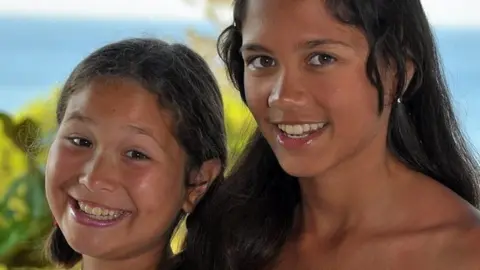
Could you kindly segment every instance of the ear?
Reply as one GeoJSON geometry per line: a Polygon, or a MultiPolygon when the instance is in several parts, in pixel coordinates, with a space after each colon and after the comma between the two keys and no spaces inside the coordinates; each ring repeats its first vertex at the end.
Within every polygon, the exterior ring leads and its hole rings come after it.
{"type": "Polygon", "coordinates": [[[191,171],[188,179],[186,196],[182,209],[187,213],[191,213],[197,204],[206,192],[211,184],[217,177],[220,173],[222,164],[219,159],[212,159],[203,163],[199,170],[191,171]]]}
{"type": "MultiPolygon", "coordinates": [[[[385,91],[384,96],[385,104],[390,105],[394,102],[398,102],[394,99],[397,95],[396,91],[398,86],[397,72],[391,68],[386,68],[386,72],[383,77],[384,81],[384,87],[385,91]]],[[[415,67],[413,63],[410,59],[407,59],[405,64],[406,64],[405,70],[406,72],[405,77],[404,86],[400,93],[398,93],[401,98],[404,94],[408,88],[415,72],[415,67]]]]}
{"type": "Polygon", "coordinates": [[[415,73],[416,69],[414,64],[411,59],[407,59],[406,64],[406,74],[405,78],[404,87],[400,96],[404,96],[403,95],[409,86],[415,73]]]}

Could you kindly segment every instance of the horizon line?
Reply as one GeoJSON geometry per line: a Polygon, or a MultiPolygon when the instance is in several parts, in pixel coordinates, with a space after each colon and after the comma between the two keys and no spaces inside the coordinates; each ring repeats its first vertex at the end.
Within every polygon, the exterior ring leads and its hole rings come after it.
{"type": "MultiPolygon", "coordinates": [[[[123,21],[146,22],[179,22],[177,23],[186,22],[211,22],[208,18],[196,16],[187,17],[177,16],[156,16],[152,14],[147,14],[140,16],[140,14],[103,14],[63,13],[46,13],[12,12],[5,12],[0,10],[0,19],[54,19],[76,21],[123,21]]],[[[434,27],[456,27],[480,29],[480,22],[470,23],[462,22],[458,23],[441,22],[437,22],[430,20],[430,24],[434,27]]]]}

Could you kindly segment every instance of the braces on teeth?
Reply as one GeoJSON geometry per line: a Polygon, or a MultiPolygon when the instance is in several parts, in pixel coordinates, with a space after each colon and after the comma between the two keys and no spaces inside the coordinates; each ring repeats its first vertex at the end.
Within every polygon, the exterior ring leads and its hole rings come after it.
{"type": "Polygon", "coordinates": [[[293,125],[281,124],[278,125],[279,129],[283,131],[288,137],[295,138],[303,138],[320,129],[324,127],[326,123],[313,123],[311,124],[297,124],[293,125]]]}
{"type": "Polygon", "coordinates": [[[79,209],[83,212],[87,214],[92,218],[100,220],[112,220],[117,218],[121,216],[121,215],[125,213],[123,211],[119,211],[101,208],[102,207],[92,207],[82,202],[78,202],[79,209]]]}

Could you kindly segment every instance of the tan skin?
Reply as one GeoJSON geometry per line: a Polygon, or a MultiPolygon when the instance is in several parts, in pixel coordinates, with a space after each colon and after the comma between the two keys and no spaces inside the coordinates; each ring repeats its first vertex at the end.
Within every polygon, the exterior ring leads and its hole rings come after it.
{"type": "Polygon", "coordinates": [[[201,169],[190,173],[187,180],[192,184],[196,184],[196,188],[187,188],[185,184],[185,167],[187,155],[178,143],[173,133],[172,125],[173,119],[168,111],[160,108],[155,95],[147,91],[135,82],[127,80],[105,80],[99,79],[92,82],[89,86],[74,93],[68,103],[65,114],[49,154],[46,175],[46,188],[48,201],[54,216],[71,247],[83,255],[82,263],[85,270],[156,269],[161,254],[168,241],[165,234],[180,211],[190,212],[199,198],[205,191],[207,182],[215,178],[220,171],[220,164],[215,160],[205,162],[201,169]],[[69,196],[79,200],[84,200],[115,209],[120,209],[130,212],[129,216],[116,225],[108,228],[98,228],[82,225],[72,218],[68,201],[69,196]]]}
{"type": "MultiPolygon", "coordinates": [[[[480,269],[480,216],[477,210],[445,187],[424,175],[412,171],[397,160],[386,148],[387,126],[395,87],[394,72],[383,69],[383,80],[386,90],[384,111],[379,116],[377,90],[369,83],[364,65],[368,54],[367,41],[360,31],[338,22],[327,11],[321,0],[255,0],[248,3],[247,13],[242,30],[243,44],[241,52],[245,61],[245,86],[247,103],[265,137],[271,146],[284,170],[290,174],[299,177],[302,196],[294,231],[272,269],[320,269],[324,270],[385,269],[436,269],[480,269]],[[308,145],[299,149],[285,149],[277,140],[277,124],[317,123],[328,122],[322,135],[316,138],[308,145]]],[[[408,71],[410,79],[414,71],[411,67],[408,71]]]]}

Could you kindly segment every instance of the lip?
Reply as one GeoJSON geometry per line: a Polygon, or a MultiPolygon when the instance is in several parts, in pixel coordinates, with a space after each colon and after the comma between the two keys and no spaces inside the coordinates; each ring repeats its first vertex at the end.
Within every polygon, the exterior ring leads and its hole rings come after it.
{"type": "Polygon", "coordinates": [[[117,225],[126,218],[131,215],[131,212],[126,211],[125,213],[118,217],[114,219],[110,220],[98,220],[93,218],[89,215],[79,209],[78,201],[70,196],[69,201],[69,211],[75,221],[80,224],[85,226],[99,228],[104,228],[111,227],[117,225]]]}
{"type": "Polygon", "coordinates": [[[311,133],[305,137],[301,138],[292,138],[287,136],[283,131],[279,129],[277,124],[274,125],[274,130],[276,135],[276,139],[278,143],[284,147],[286,149],[291,150],[295,150],[303,148],[311,144],[313,140],[317,138],[323,134],[325,130],[325,129],[329,127],[328,122],[324,127],[311,133]]]}

